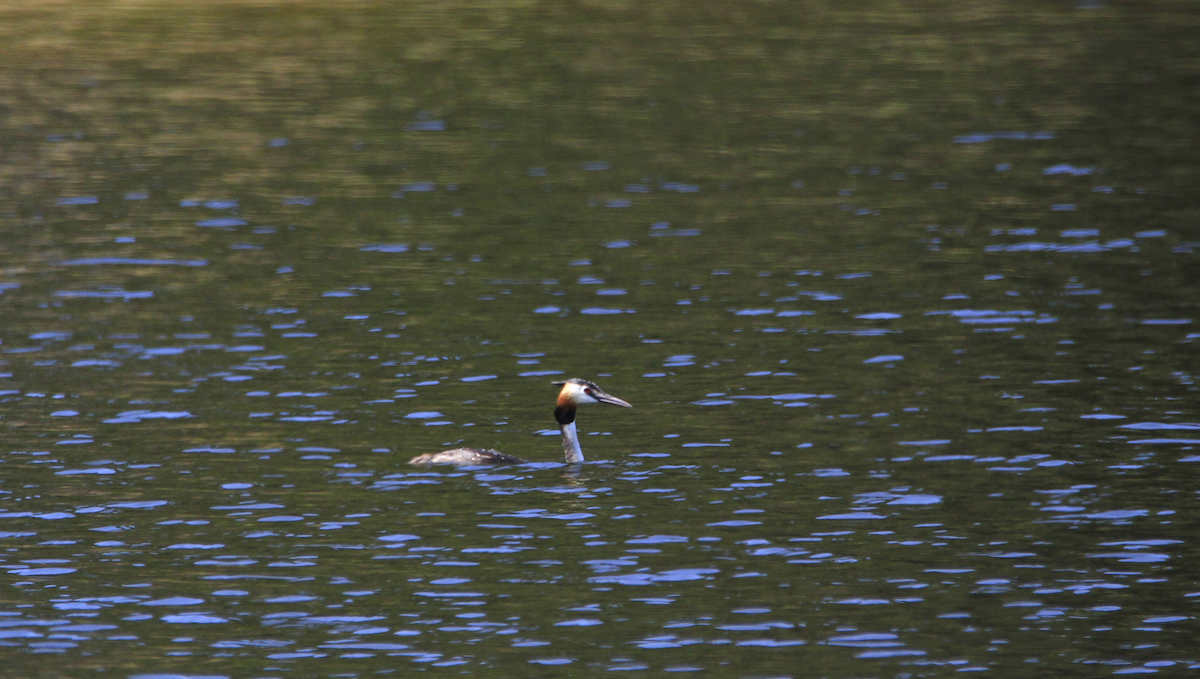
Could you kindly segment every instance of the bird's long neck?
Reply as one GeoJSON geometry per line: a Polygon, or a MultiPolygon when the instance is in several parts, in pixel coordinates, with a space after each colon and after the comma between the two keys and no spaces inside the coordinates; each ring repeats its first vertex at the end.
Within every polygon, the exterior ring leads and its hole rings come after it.
{"type": "Polygon", "coordinates": [[[555,417],[560,425],[562,433],[562,441],[566,464],[581,464],[584,460],[577,433],[575,421],[575,410],[573,405],[563,404],[556,408],[555,417]]]}
{"type": "Polygon", "coordinates": [[[572,422],[570,423],[561,425],[563,441],[563,447],[566,464],[580,464],[585,460],[581,449],[576,430],[576,424],[572,422]]]}

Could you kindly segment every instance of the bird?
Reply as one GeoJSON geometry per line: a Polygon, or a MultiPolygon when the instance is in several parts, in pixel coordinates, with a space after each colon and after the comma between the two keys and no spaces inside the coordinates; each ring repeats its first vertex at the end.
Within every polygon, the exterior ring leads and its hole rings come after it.
{"type": "MultiPolygon", "coordinates": [[[[562,386],[557,398],[554,414],[562,433],[562,443],[566,464],[580,465],[584,460],[576,429],[575,418],[577,406],[581,404],[600,403],[632,408],[631,404],[606,392],[593,382],[578,377],[562,381],[552,382],[556,386],[562,386]]],[[[464,447],[419,455],[410,460],[410,464],[419,465],[445,464],[464,465],[482,465],[521,464],[529,461],[492,449],[483,449],[464,447]]]]}

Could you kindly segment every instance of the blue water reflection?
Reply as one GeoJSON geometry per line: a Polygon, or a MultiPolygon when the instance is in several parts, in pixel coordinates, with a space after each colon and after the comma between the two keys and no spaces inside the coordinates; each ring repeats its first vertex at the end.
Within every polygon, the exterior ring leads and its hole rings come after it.
{"type": "MultiPolygon", "coordinates": [[[[1015,84],[984,93],[973,56],[927,52],[936,37],[919,13],[857,41],[816,14],[802,22],[749,7],[718,31],[694,31],[707,8],[617,23],[617,8],[571,19],[347,8],[335,19],[301,3],[291,15],[144,15],[173,38],[147,49],[143,30],[98,10],[104,40],[52,29],[88,79],[33,77],[35,98],[14,98],[7,228],[12,261],[2,270],[0,543],[10,596],[0,610],[0,640],[19,675],[72,670],[132,677],[363,676],[445,666],[469,673],[695,672],[798,676],[806,665],[834,677],[968,672],[1150,674],[1195,667],[1190,509],[1200,433],[1195,401],[1193,233],[1177,133],[1125,120],[1102,83],[1139,82],[1139,120],[1186,120],[1186,104],[1164,96],[1140,60],[1102,58],[1068,46],[1081,35],[1154,44],[1111,16],[953,23],[1001,75],[1012,35],[1045,45],[1036,93],[1015,84]],[[592,377],[638,405],[624,419],[589,411],[579,425],[590,460],[577,468],[562,464],[552,379],[592,377]],[[412,455],[462,445],[498,448],[534,461],[493,468],[409,467],[412,455]],[[584,23],[597,33],[582,53],[553,39],[584,23]],[[1085,85],[1056,63],[1115,70],[1085,85]],[[221,58],[175,58],[198,43],[221,58]],[[118,59],[104,49],[118,33],[128,39],[118,59]],[[387,25],[386,41],[356,30],[387,25]]],[[[13,64],[39,63],[44,47],[16,41],[13,64]]],[[[1155,77],[1180,79],[1169,63],[1155,77]]]]}

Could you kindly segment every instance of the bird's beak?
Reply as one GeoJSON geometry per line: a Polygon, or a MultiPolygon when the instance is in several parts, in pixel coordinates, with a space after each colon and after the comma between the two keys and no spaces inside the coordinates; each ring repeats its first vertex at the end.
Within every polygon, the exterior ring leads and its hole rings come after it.
{"type": "Polygon", "coordinates": [[[632,408],[631,404],[624,400],[601,391],[596,390],[591,394],[598,402],[628,408],[632,408]]]}

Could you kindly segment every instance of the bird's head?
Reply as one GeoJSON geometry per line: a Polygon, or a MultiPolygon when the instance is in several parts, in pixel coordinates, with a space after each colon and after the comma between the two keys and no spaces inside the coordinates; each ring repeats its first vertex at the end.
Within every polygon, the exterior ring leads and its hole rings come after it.
{"type": "Polygon", "coordinates": [[[555,412],[555,419],[562,425],[574,423],[576,407],[580,404],[593,403],[601,403],[630,408],[631,404],[617,397],[610,395],[593,382],[579,378],[573,378],[552,383],[562,387],[558,395],[555,412]]]}

